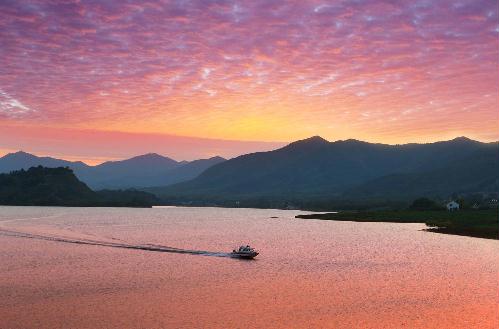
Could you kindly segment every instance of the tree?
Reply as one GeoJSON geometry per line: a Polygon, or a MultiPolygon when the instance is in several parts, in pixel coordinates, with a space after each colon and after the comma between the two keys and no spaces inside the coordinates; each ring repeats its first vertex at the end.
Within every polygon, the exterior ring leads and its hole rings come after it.
{"type": "Polygon", "coordinates": [[[438,204],[434,201],[430,199],[425,197],[421,197],[413,201],[413,202],[409,208],[415,210],[441,210],[444,208],[438,204]]]}

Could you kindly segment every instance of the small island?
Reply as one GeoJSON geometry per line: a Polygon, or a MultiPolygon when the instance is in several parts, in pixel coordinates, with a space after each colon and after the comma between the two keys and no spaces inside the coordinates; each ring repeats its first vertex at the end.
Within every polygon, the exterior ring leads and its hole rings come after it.
{"type": "Polygon", "coordinates": [[[93,191],[84,183],[79,180],[74,174],[72,170],[66,167],[49,168],[38,166],[23,170],[14,171],[8,174],[0,174],[0,205],[29,206],[68,206],[91,207],[151,207],[159,202],[155,196],[146,192],[134,190],[107,190],[93,191]]]}
{"type": "Polygon", "coordinates": [[[497,208],[481,209],[465,209],[450,211],[425,198],[421,198],[414,201],[408,209],[390,210],[352,211],[342,211],[334,213],[323,213],[317,214],[297,215],[295,218],[343,221],[368,222],[420,223],[425,223],[428,227],[425,231],[491,239],[499,239],[499,217],[497,208]]]}

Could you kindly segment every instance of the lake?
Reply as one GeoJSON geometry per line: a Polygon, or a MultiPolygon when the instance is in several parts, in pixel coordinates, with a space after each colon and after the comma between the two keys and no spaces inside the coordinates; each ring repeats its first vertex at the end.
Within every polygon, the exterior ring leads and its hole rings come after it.
{"type": "Polygon", "coordinates": [[[422,224],[336,222],[293,218],[306,212],[281,210],[167,207],[147,209],[112,208],[0,207],[0,328],[401,328],[499,328],[499,241],[424,232],[422,224]],[[210,251],[214,254],[197,255],[148,251],[98,245],[69,243],[64,241],[94,241],[106,243],[135,245],[154,244],[192,250],[210,251]],[[250,244],[262,252],[254,261],[245,261],[222,256],[241,244],[250,244]],[[56,237],[62,241],[43,240],[56,237]]]}

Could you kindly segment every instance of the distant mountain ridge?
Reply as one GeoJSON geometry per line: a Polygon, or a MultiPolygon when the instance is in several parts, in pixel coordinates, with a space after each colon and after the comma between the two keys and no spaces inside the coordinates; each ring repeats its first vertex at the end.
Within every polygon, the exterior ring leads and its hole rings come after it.
{"type": "Polygon", "coordinates": [[[133,187],[154,193],[167,203],[199,201],[216,204],[220,201],[261,200],[278,200],[293,203],[297,200],[361,200],[378,199],[405,200],[421,196],[447,197],[454,193],[497,192],[499,184],[499,143],[484,143],[461,137],[446,141],[424,144],[393,145],[369,143],[352,139],[330,142],[318,136],[294,142],[274,151],[251,153],[228,160],[218,157],[188,162],[180,162],[154,153],[150,153],[120,161],[109,161],[96,166],[89,166],[81,162],[74,162],[46,157],[39,157],[23,152],[12,153],[0,158],[0,173],[40,165],[47,167],[66,166],[74,170],[77,177],[94,189],[120,189],[133,187]]]}
{"type": "Polygon", "coordinates": [[[73,167],[82,168],[89,167],[88,165],[80,161],[73,162],[55,158],[49,157],[39,157],[29,153],[22,151],[7,154],[0,158],[0,173],[6,173],[17,170],[22,169],[29,169],[30,167],[41,166],[50,168],[61,167],[73,167]]]}
{"type": "Polygon", "coordinates": [[[241,156],[210,167],[195,179],[161,188],[147,189],[166,200],[238,200],[263,198],[281,200],[343,198],[354,199],[358,198],[387,197],[397,199],[404,199],[423,193],[433,192],[438,195],[444,195],[455,192],[493,191],[497,187],[499,151],[498,143],[483,143],[463,137],[437,143],[396,145],[376,144],[354,140],[329,142],[318,136],[295,142],[274,151],[254,153],[241,156]]]}
{"type": "Polygon", "coordinates": [[[32,167],[41,166],[49,168],[64,167],[68,167],[72,169],[78,178],[84,182],[94,190],[103,189],[141,188],[150,186],[167,185],[191,179],[197,176],[203,171],[213,165],[226,160],[220,157],[214,157],[207,159],[202,159],[189,162],[187,161],[177,161],[154,153],[150,153],[119,161],[110,161],[94,166],[90,166],[80,161],[73,162],[49,157],[40,157],[21,151],[14,153],[10,153],[0,158],[0,173],[7,173],[16,170],[24,169],[26,170],[32,167]]]}

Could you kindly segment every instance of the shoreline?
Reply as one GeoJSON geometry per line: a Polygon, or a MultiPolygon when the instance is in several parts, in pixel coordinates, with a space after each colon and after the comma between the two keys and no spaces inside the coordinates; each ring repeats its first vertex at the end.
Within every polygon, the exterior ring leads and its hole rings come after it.
{"type": "Polygon", "coordinates": [[[450,235],[464,236],[472,238],[478,238],[492,240],[499,240],[499,236],[495,235],[481,234],[480,233],[474,234],[474,232],[464,232],[456,231],[444,227],[440,228],[436,227],[437,228],[433,227],[434,228],[428,228],[423,230],[427,232],[450,235]]]}
{"type": "Polygon", "coordinates": [[[406,210],[392,211],[353,211],[345,212],[298,215],[294,218],[341,221],[366,222],[416,223],[426,224],[428,228],[424,230],[429,232],[464,236],[489,239],[499,240],[499,218],[497,209],[489,209],[485,210],[464,210],[452,212],[431,210],[427,211],[406,210]]]}

